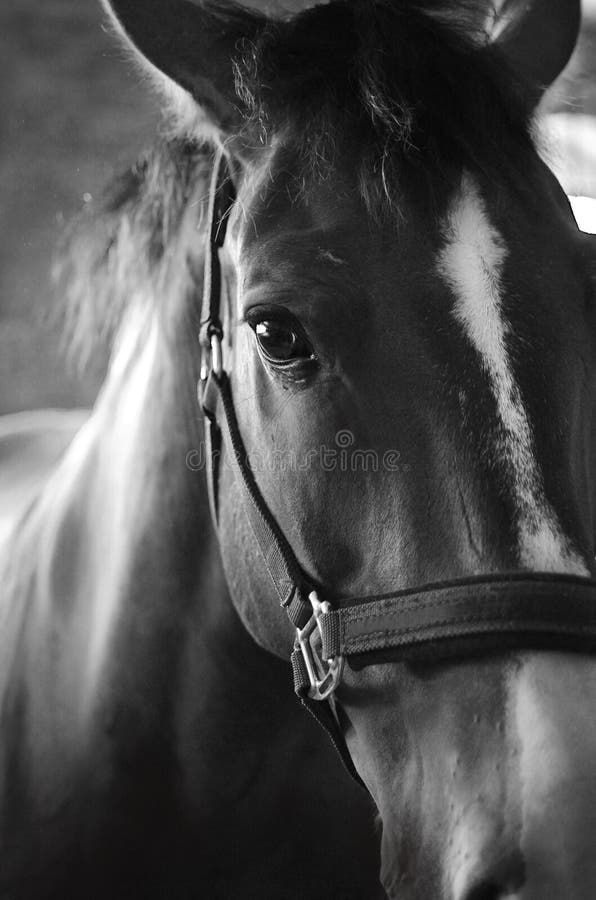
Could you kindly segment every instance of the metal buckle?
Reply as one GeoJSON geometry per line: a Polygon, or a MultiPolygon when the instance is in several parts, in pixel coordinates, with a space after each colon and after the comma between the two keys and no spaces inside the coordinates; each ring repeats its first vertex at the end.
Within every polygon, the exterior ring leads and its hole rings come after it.
{"type": "Polygon", "coordinates": [[[203,349],[201,361],[200,379],[203,384],[206,382],[210,374],[213,373],[219,378],[223,371],[223,360],[222,339],[217,333],[212,333],[209,339],[209,350],[203,349]]]}
{"type": "Polygon", "coordinates": [[[328,601],[319,601],[317,594],[314,590],[308,595],[313,610],[313,614],[303,629],[296,629],[296,647],[300,649],[304,660],[310,684],[308,695],[311,699],[321,701],[327,699],[335,690],[341,682],[344,665],[344,657],[340,655],[326,660],[322,660],[318,652],[321,645],[321,638],[320,617],[324,614],[329,613],[332,608],[328,601]]]}

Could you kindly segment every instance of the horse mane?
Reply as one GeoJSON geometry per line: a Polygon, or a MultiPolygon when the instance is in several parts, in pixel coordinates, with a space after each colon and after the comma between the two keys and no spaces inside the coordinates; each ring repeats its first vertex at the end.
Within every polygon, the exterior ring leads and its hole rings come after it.
{"type": "MultiPolygon", "coordinates": [[[[186,138],[161,138],[131,166],[113,179],[97,202],[89,203],[68,228],[58,252],[54,270],[54,279],[60,288],[65,343],[73,361],[84,368],[100,351],[108,351],[126,312],[135,300],[162,316],[166,334],[173,305],[179,315],[181,308],[194,307],[186,302],[189,292],[201,297],[202,285],[202,242],[200,234],[205,219],[212,150],[204,143],[186,138]]],[[[197,321],[188,323],[198,331],[199,302],[197,306],[197,321]]]]}
{"type": "MultiPolygon", "coordinates": [[[[242,137],[247,147],[263,148],[274,133],[281,134],[298,160],[297,196],[327,177],[338,160],[356,166],[360,192],[371,216],[399,220],[408,189],[420,203],[422,185],[436,211],[435,193],[449,191],[464,169],[512,178],[522,170],[527,181],[535,158],[524,91],[497,48],[489,45],[485,31],[486,0],[460,0],[456,11],[442,0],[335,0],[288,19],[267,22],[257,43],[239,41],[234,65],[236,89],[246,116],[242,137]]],[[[78,359],[86,361],[98,346],[110,342],[133,295],[155,300],[154,307],[168,309],[191,291],[200,294],[202,271],[202,242],[199,236],[211,162],[213,131],[195,113],[192,119],[175,118],[169,137],[161,138],[137,163],[114,180],[97,206],[90,204],[68,232],[55,271],[65,299],[67,338],[78,359]]],[[[239,16],[254,14],[233,4],[217,5],[216,13],[225,28],[227,16],[237,29],[239,16]]]]}

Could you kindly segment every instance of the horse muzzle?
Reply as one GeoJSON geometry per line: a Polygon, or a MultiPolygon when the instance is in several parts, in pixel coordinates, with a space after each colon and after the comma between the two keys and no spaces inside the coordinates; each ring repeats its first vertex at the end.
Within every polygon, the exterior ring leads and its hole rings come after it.
{"type": "Polygon", "coordinates": [[[496,900],[507,897],[522,900],[593,900],[596,892],[596,659],[567,653],[525,651],[496,658],[443,665],[380,665],[346,677],[349,682],[342,698],[350,723],[347,732],[349,746],[361,774],[374,797],[383,821],[382,880],[390,900],[496,900]]]}

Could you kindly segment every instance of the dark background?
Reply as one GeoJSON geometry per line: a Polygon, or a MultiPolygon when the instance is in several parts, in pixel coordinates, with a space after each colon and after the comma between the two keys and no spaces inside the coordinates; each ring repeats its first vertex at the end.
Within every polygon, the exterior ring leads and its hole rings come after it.
{"type": "MultiPolygon", "coordinates": [[[[103,16],[97,0],[0,0],[0,413],[39,407],[90,405],[101,379],[101,362],[84,376],[69,370],[61,342],[60,324],[52,314],[57,299],[49,281],[52,257],[66,221],[100,191],[115,171],[128,165],[149,141],[159,122],[157,104],[126,55],[102,26],[103,16]]],[[[596,114],[596,0],[588,0],[580,49],[550,102],[552,108],[563,109],[576,118],[559,118],[562,140],[558,165],[568,168],[566,189],[596,195],[596,137],[589,130],[591,120],[579,119],[578,113],[596,114]]]]}

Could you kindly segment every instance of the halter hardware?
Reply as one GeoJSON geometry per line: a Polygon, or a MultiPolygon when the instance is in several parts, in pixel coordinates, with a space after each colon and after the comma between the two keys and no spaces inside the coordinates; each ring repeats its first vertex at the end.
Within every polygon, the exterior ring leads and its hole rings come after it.
{"type": "Polygon", "coordinates": [[[376,597],[354,597],[332,604],[319,598],[267,504],[252,471],[237,420],[228,376],[223,364],[223,330],[220,318],[221,294],[221,264],[218,253],[224,244],[229,213],[236,196],[225,155],[219,152],[213,169],[209,199],[210,231],[205,253],[205,282],[200,337],[202,355],[199,400],[207,423],[209,499],[216,531],[218,527],[219,460],[222,446],[226,448],[252,533],[280,603],[296,632],[291,660],[295,691],[302,703],[326,731],[351,776],[362,785],[349,754],[335,710],[334,695],[341,681],[346,661],[353,669],[389,660],[453,658],[516,649],[550,649],[596,654],[596,582],[587,577],[522,571],[468,577],[396,591],[376,597]]]}
{"type": "Polygon", "coordinates": [[[344,667],[344,657],[340,654],[324,659],[321,654],[322,644],[321,616],[332,612],[332,607],[328,601],[320,601],[316,592],[312,591],[309,596],[313,612],[312,616],[303,628],[296,628],[296,635],[294,650],[301,653],[309,680],[308,697],[313,700],[320,701],[328,699],[334,692],[341,681],[344,667]]]}
{"type": "Polygon", "coordinates": [[[201,384],[204,386],[212,373],[220,377],[223,371],[223,353],[221,336],[216,333],[212,333],[209,338],[208,347],[202,350],[200,377],[201,384]]]}

